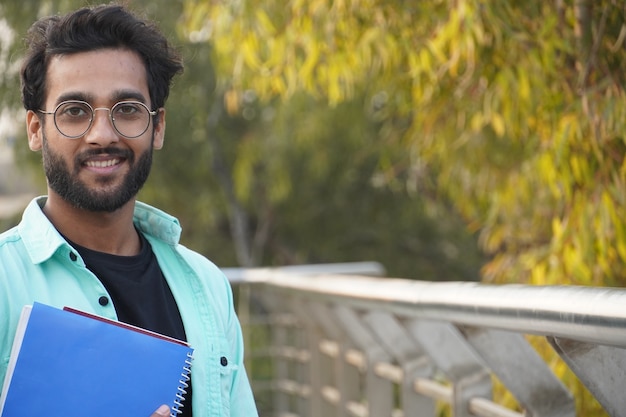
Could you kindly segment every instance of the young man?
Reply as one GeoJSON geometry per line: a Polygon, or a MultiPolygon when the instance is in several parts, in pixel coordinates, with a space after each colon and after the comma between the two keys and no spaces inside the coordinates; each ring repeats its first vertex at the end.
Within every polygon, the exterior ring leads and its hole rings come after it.
{"type": "MultiPolygon", "coordinates": [[[[4,378],[11,346],[22,307],[35,301],[58,307],[68,306],[122,321],[187,341],[194,349],[191,385],[182,415],[197,417],[252,417],[258,415],[243,364],[243,347],[241,329],[234,311],[230,286],[218,268],[205,258],[179,244],[181,229],[176,219],[156,209],[135,200],[150,171],[153,150],[162,148],[165,134],[165,103],[173,76],[183,70],[181,59],[155,26],[136,17],[121,6],[110,5],[81,9],[62,17],[43,18],[33,25],[28,36],[29,48],[22,69],[22,90],[29,145],[33,151],[41,151],[49,193],[30,202],[18,226],[0,235],[0,384],[4,378]]],[[[153,417],[169,415],[169,408],[155,404],[153,417]]]]}

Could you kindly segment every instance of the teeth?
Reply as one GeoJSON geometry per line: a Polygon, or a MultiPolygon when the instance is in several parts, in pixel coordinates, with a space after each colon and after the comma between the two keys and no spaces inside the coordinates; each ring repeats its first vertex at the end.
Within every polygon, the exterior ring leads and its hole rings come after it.
{"type": "Polygon", "coordinates": [[[111,159],[113,160],[99,161],[89,161],[85,164],[89,167],[104,168],[109,167],[115,165],[119,163],[119,159],[111,159]]]}

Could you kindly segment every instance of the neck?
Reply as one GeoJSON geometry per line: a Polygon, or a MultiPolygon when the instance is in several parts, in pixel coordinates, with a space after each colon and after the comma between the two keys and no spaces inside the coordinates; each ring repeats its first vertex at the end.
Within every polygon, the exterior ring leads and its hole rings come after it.
{"type": "Polygon", "coordinates": [[[49,192],[48,198],[43,208],[43,212],[59,232],[78,245],[97,251],[116,255],[127,256],[138,255],[141,246],[139,237],[133,225],[133,216],[135,201],[131,200],[119,209],[113,212],[94,212],[81,209],[68,203],[53,192],[49,192]]]}

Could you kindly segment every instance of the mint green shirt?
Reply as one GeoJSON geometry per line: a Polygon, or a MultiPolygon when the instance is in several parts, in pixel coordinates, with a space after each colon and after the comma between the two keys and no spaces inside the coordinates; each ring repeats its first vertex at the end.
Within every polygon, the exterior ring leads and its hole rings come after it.
{"type": "MultiPolygon", "coordinates": [[[[176,219],[153,207],[137,202],[134,215],[135,226],[141,230],[150,243],[164,275],[178,305],[189,344],[194,348],[192,375],[194,417],[254,417],[258,415],[250,386],[243,363],[243,344],[241,328],[235,313],[231,288],[224,274],[209,260],[179,244],[181,229],[176,219]]],[[[105,296],[111,298],[96,276],[88,270],[79,254],[62,237],[41,211],[47,197],[40,197],[33,200],[25,210],[20,224],[0,235],[0,382],[4,381],[14,335],[22,307],[35,301],[60,308],[67,306],[117,320],[114,306],[110,302],[105,306],[99,305],[99,298],[105,296]]],[[[51,410],[59,405],[51,404],[51,410]]]]}

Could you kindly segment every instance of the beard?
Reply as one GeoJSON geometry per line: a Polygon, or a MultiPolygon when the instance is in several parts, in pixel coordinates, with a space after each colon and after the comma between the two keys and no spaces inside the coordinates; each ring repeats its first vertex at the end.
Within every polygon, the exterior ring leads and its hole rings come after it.
{"type": "Polygon", "coordinates": [[[61,156],[50,149],[47,140],[44,134],[42,155],[44,170],[50,189],[54,191],[67,202],[79,209],[95,212],[113,212],[120,208],[134,198],[145,183],[151,170],[153,149],[152,145],[135,161],[135,154],[129,150],[114,148],[106,148],[96,151],[87,152],[75,157],[73,173],[61,156]],[[114,179],[110,177],[102,177],[97,181],[102,187],[98,189],[90,188],[78,178],[82,159],[99,154],[105,154],[125,158],[131,168],[120,185],[116,186],[111,185],[114,179]]]}

